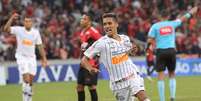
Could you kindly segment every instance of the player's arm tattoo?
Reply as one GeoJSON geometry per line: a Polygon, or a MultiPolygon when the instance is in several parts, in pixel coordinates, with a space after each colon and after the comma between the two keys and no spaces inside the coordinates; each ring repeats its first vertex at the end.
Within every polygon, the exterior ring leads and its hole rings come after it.
{"type": "Polygon", "coordinates": [[[40,55],[43,60],[47,60],[46,55],[46,53],[42,44],[38,44],[40,45],[36,45],[36,46],[39,51],[40,55]]]}

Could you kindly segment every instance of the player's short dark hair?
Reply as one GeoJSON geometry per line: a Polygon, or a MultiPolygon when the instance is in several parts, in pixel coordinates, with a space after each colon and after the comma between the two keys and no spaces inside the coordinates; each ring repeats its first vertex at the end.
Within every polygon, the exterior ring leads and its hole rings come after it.
{"type": "Polygon", "coordinates": [[[165,9],[161,11],[161,17],[168,17],[169,15],[169,11],[165,9]]]}
{"type": "Polygon", "coordinates": [[[22,18],[26,19],[25,18],[33,19],[33,16],[27,15],[26,15],[22,18]]]}
{"type": "Polygon", "coordinates": [[[81,15],[85,15],[90,19],[88,20],[93,21],[92,14],[90,13],[85,12],[81,15]]]}
{"type": "Polygon", "coordinates": [[[114,13],[105,13],[102,15],[102,19],[107,18],[109,17],[114,19],[115,21],[119,21],[117,19],[117,15],[114,13]]]}

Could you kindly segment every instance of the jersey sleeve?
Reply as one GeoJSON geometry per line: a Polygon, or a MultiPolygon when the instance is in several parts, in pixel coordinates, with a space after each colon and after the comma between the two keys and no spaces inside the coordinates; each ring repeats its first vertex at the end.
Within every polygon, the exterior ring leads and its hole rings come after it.
{"type": "Polygon", "coordinates": [[[127,48],[127,50],[130,50],[132,48],[132,44],[129,37],[125,35],[125,44],[127,48]]]}
{"type": "Polygon", "coordinates": [[[103,47],[103,43],[99,40],[95,41],[84,53],[84,55],[91,59],[95,56],[101,54],[101,51],[103,47]]]}
{"type": "Polygon", "coordinates": [[[157,33],[155,25],[153,25],[150,29],[148,33],[148,37],[150,37],[155,38],[157,33]]]}
{"type": "Polygon", "coordinates": [[[179,19],[175,19],[177,20],[172,21],[172,24],[174,28],[175,28],[181,25],[182,23],[183,22],[179,19]]]}
{"type": "Polygon", "coordinates": [[[17,35],[21,29],[21,27],[19,26],[12,26],[11,29],[10,33],[13,34],[17,35]]]}
{"type": "Polygon", "coordinates": [[[37,34],[36,43],[37,45],[42,44],[42,41],[40,33],[37,29],[37,34]]]}

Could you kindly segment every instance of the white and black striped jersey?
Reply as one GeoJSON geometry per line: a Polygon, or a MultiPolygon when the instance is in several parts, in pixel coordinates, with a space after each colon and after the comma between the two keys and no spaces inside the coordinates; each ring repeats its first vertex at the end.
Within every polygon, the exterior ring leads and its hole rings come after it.
{"type": "Polygon", "coordinates": [[[137,71],[136,65],[129,59],[128,52],[132,47],[132,43],[130,41],[129,37],[125,35],[119,35],[121,39],[121,41],[118,41],[105,35],[106,36],[102,37],[98,40],[90,47],[85,51],[84,55],[90,58],[94,58],[92,57],[100,53],[100,62],[102,62],[108,71],[110,79],[111,88],[112,90],[124,88],[130,84],[128,82],[123,84],[119,86],[115,86],[115,84],[113,85],[114,82],[120,80],[129,76],[129,75],[136,74],[136,69],[137,71]]]}

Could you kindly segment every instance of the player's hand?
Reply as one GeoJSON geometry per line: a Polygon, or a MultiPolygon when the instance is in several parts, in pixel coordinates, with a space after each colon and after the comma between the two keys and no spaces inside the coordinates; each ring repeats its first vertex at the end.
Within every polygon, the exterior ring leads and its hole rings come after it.
{"type": "Polygon", "coordinates": [[[139,50],[137,45],[135,44],[133,44],[131,49],[129,53],[130,55],[135,56],[136,54],[139,50]]]}
{"type": "Polygon", "coordinates": [[[15,20],[19,18],[19,14],[17,13],[13,13],[11,17],[11,19],[15,20]]]}
{"type": "Polygon", "coordinates": [[[47,59],[42,59],[41,62],[42,67],[45,68],[46,68],[48,64],[47,59]]]}
{"type": "Polygon", "coordinates": [[[196,6],[192,8],[189,12],[189,13],[194,14],[198,11],[198,7],[196,6]]]}
{"type": "Polygon", "coordinates": [[[85,42],[81,44],[81,50],[84,51],[85,51],[87,46],[89,45],[87,44],[89,43],[85,42]]]}
{"type": "Polygon", "coordinates": [[[135,44],[132,46],[133,50],[132,52],[137,53],[138,51],[138,46],[135,44]]]}
{"type": "Polygon", "coordinates": [[[90,70],[90,73],[94,74],[95,73],[99,73],[100,72],[99,69],[95,68],[90,68],[89,72],[90,70]]]}

